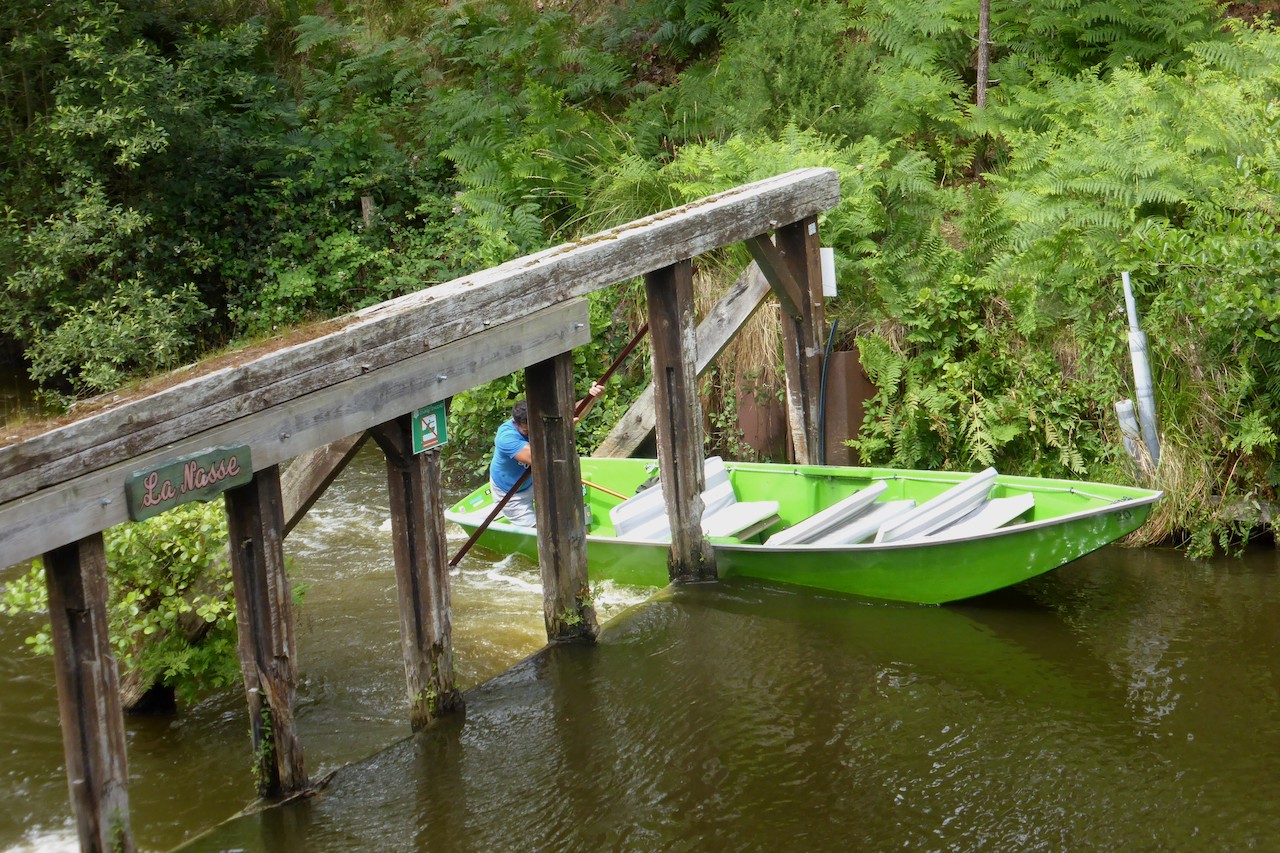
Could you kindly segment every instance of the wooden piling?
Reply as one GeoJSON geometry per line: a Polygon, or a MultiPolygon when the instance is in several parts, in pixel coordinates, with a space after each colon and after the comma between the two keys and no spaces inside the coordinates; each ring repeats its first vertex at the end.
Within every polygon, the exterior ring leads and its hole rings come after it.
{"type": "Polygon", "coordinates": [[[455,682],[451,637],[451,605],[440,456],[438,449],[414,454],[412,444],[412,415],[404,415],[369,430],[386,457],[396,577],[400,612],[402,648],[412,729],[420,730],[445,713],[462,708],[463,700],[455,682]]]}
{"type": "Polygon", "coordinates": [[[107,597],[106,560],[102,534],[97,533],[44,554],[43,558],[48,596],[58,699],[71,803],[82,851],[135,851],[129,820],[127,789],[128,778],[123,718],[119,700],[117,663],[111,647],[105,604],[107,597]]]}
{"type": "Polygon", "coordinates": [[[534,503],[537,522],[538,553],[544,593],[544,615],[549,641],[594,640],[599,631],[588,579],[581,468],[575,445],[573,418],[575,402],[572,352],[567,352],[530,366],[525,369],[533,477],[534,503]]]}
{"type": "Polygon", "coordinates": [[[291,586],[286,576],[283,550],[284,518],[279,468],[273,465],[258,471],[250,483],[227,491],[225,497],[228,519],[231,563],[237,609],[238,647],[250,717],[251,736],[258,793],[263,797],[276,797],[303,790],[308,786],[302,750],[296,736],[293,713],[297,676],[296,647],[291,605],[291,586]]]}
{"type": "Polygon", "coordinates": [[[702,412],[696,384],[696,346],[691,261],[686,260],[645,275],[645,285],[649,316],[655,390],[655,426],[661,486],[670,521],[672,544],[668,559],[671,580],[715,580],[716,574],[714,555],[701,530],[702,494],[704,489],[702,412]]]}

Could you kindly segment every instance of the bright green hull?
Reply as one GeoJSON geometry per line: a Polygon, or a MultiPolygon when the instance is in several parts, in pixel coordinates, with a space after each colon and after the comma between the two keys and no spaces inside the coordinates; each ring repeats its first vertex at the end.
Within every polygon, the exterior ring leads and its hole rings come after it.
{"type": "MultiPolygon", "coordinates": [[[[1004,588],[1064,565],[1133,531],[1145,521],[1160,492],[1106,484],[998,476],[992,497],[1006,497],[1029,491],[1035,498],[1034,508],[1018,523],[987,533],[962,538],[885,544],[764,546],[769,535],[797,522],[880,479],[889,480],[882,501],[912,498],[922,503],[968,476],[963,474],[842,467],[801,466],[759,463],[726,463],[738,501],[778,501],[781,522],[748,540],[712,539],[719,576],[740,576],[870,598],[934,604],[958,600],[1004,588]]],[[[656,469],[653,460],[583,458],[581,462],[592,518],[587,537],[589,572],[593,580],[608,579],[626,585],[666,586],[668,544],[618,540],[609,518],[609,509],[622,501],[604,490],[630,496],[656,469]]],[[[487,529],[477,544],[501,553],[522,553],[536,560],[536,539],[531,529],[512,526],[500,518],[487,529]]],[[[493,506],[485,486],[452,507],[446,515],[472,533],[493,506]]]]}

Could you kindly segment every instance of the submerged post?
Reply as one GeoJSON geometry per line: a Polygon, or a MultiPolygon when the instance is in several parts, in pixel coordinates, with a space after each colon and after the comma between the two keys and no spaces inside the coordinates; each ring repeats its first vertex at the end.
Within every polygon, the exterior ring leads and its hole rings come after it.
{"type": "Polygon", "coordinates": [[[581,468],[574,437],[573,354],[568,351],[525,368],[530,427],[529,436],[533,476],[534,507],[537,521],[537,543],[544,598],[544,615],[549,641],[594,640],[599,630],[589,585],[582,492],[581,468]]]}
{"type": "Polygon", "coordinates": [[[691,260],[686,260],[645,275],[645,284],[652,342],[655,424],[661,486],[673,537],[668,563],[671,580],[715,580],[716,574],[714,555],[701,530],[701,517],[704,506],[701,495],[704,489],[702,412],[696,384],[696,351],[691,260]]]}
{"type": "Polygon", "coordinates": [[[452,633],[448,556],[446,544],[440,456],[439,449],[413,454],[412,415],[405,415],[369,430],[386,457],[403,655],[412,729],[418,731],[443,714],[462,707],[462,698],[455,684],[451,639],[452,633]]]}
{"type": "Polygon", "coordinates": [[[303,790],[307,785],[302,749],[296,737],[293,710],[297,677],[296,648],[291,606],[291,587],[285,573],[283,548],[284,517],[279,468],[273,465],[256,472],[251,482],[225,492],[232,572],[237,610],[238,647],[249,712],[258,794],[268,798],[303,790]]]}
{"type": "Polygon", "coordinates": [[[44,559],[61,726],[72,810],[76,820],[81,851],[135,851],[128,815],[126,750],[116,662],[110,642],[105,604],[108,595],[105,550],[101,532],[46,553],[44,559]]]}

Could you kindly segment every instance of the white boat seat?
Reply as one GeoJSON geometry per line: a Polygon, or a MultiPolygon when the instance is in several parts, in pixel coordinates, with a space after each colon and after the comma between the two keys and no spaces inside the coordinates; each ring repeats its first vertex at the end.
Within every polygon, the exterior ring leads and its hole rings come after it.
{"type": "Polygon", "coordinates": [[[659,519],[666,520],[666,510],[661,487],[656,484],[619,503],[609,511],[610,520],[618,535],[628,534],[659,519]]]}
{"type": "MultiPolygon", "coordinates": [[[[779,505],[776,501],[738,502],[721,456],[707,458],[704,464],[705,490],[701,493],[704,505],[701,523],[705,535],[720,537],[745,537],[765,529],[776,521],[779,505]]],[[[660,486],[654,486],[610,509],[610,519],[619,538],[669,542],[672,534],[660,486]]]]}
{"type": "Polygon", "coordinates": [[[1014,520],[1032,508],[1034,504],[1034,497],[1030,492],[1008,497],[988,500],[977,509],[954,523],[923,538],[930,541],[961,538],[991,532],[1014,520]]]}
{"type": "Polygon", "coordinates": [[[881,527],[875,538],[876,544],[898,542],[933,533],[969,514],[986,500],[994,484],[997,473],[992,466],[951,487],[935,497],[921,504],[903,516],[892,520],[881,527]]]}
{"type": "Polygon", "coordinates": [[[916,501],[908,499],[874,504],[868,512],[835,529],[818,539],[808,544],[828,546],[856,544],[873,536],[886,523],[913,510],[916,506],[916,501]]]}
{"type": "Polygon", "coordinates": [[[704,534],[709,537],[725,537],[746,538],[767,529],[780,520],[778,513],[780,508],[778,501],[754,501],[752,502],[736,502],[725,507],[709,516],[704,513],[701,523],[704,534]]]}
{"type": "Polygon", "coordinates": [[[772,535],[765,544],[773,546],[793,544],[802,544],[812,542],[832,532],[863,511],[887,489],[887,481],[879,480],[869,486],[794,524],[787,528],[772,535]]]}

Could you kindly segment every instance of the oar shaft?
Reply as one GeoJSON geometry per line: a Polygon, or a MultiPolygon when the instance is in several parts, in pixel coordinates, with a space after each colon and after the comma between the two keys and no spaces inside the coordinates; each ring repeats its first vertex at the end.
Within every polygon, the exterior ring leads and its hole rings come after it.
{"type": "Polygon", "coordinates": [[[599,485],[583,479],[582,481],[583,485],[612,496],[625,500],[627,496],[599,485]]]}

